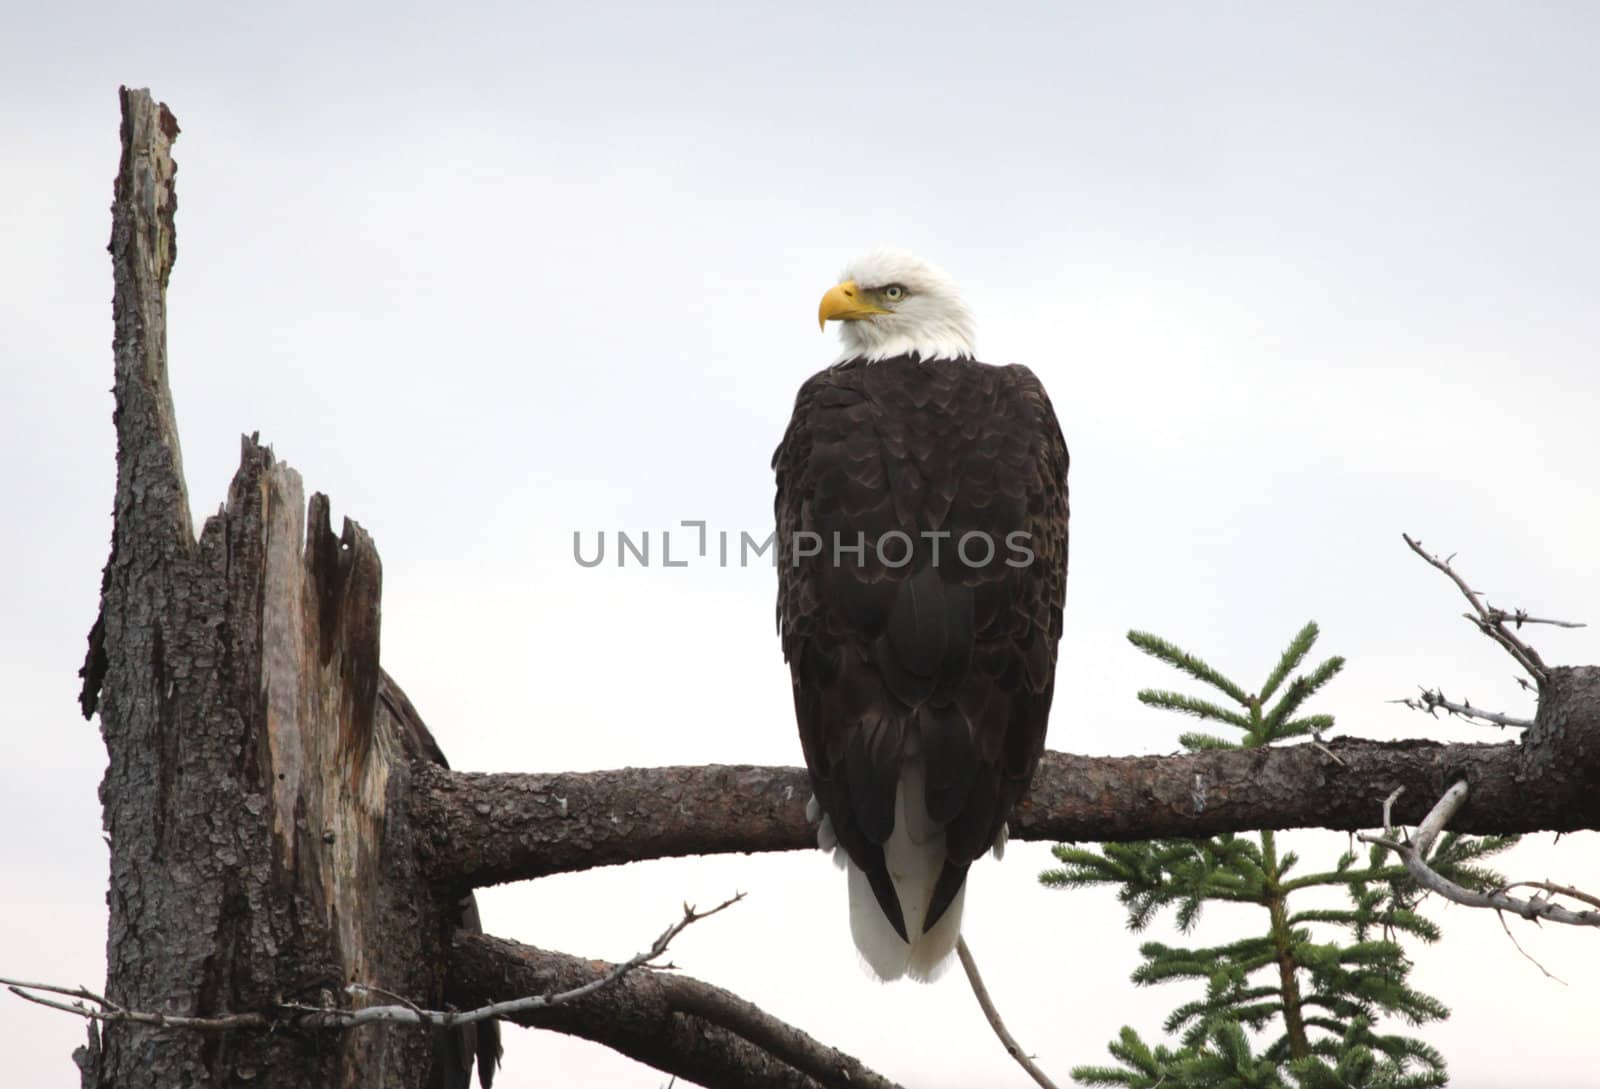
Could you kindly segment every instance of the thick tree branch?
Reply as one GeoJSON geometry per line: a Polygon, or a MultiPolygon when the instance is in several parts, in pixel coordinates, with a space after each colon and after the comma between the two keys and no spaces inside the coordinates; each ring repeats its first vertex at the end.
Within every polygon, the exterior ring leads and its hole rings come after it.
{"type": "MultiPolygon", "coordinates": [[[[863,1066],[857,1059],[819,1042],[725,990],[676,974],[636,972],[578,1001],[513,1015],[510,1020],[590,1039],[644,1063],[711,1089],[894,1089],[893,1083],[863,1066]]],[[[515,995],[573,990],[612,971],[614,966],[483,935],[457,933],[446,987],[452,1004],[474,1008],[515,995]]]]}
{"type": "Polygon", "coordinates": [[[240,1031],[351,1030],[374,1024],[430,1024],[447,1029],[497,1018],[582,1036],[713,1089],[722,1086],[794,1089],[898,1089],[894,1084],[839,1050],[830,1048],[736,995],[684,976],[649,972],[681,930],[738,902],[742,893],[703,913],[685,905],[682,918],[664,931],[648,949],[623,962],[609,964],[530,948],[468,930],[457,931],[448,988],[452,1001],[474,1007],[465,1011],[429,1011],[383,988],[349,984],[346,992],[376,994],[395,1003],[350,1009],[286,1003],[272,1009],[209,1017],[193,1017],[127,1008],[85,988],[0,978],[0,983],[19,998],[94,1021],[205,1033],[231,1033],[240,1031]],[[73,1000],[66,1002],[44,996],[59,995],[73,1000]]]}
{"type": "MultiPolygon", "coordinates": [[[[1321,744],[1147,757],[1093,757],[1047,752],[1029,794],[1011,821],[1012,838],[1053,841],[1119,841],[1261,829],[1319,827],[1345,831],[1371,828],[1384,799],[1398,787],[1406,788],[1396,818],[1414,824],[1453,782],[1465,779],[1473,785],[1472,799],[1455,820],[1458,831],[1481,833],[1600,828],[1600,793],[1593,789],[1600,760],[1600,669],[1551,669],[1551,691],[1541,705],[1560,711],[1564,719],[1530,731],[1528,744],[1449,744],[1336,739],[1321,744]]],[[[435,880],[478,886],[649,858],[810,848],[816,841],[803,811],[811,790],[804,769],[791,767],[695,766],[558,774],[479,774],[420,769],[412,806],[426,865],[435,880]]]]}

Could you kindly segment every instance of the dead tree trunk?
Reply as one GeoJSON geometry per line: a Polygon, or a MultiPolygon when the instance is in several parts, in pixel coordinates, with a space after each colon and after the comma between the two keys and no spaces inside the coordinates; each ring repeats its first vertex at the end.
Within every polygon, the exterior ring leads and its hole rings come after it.
{"type": "MultiPolygon", "coordinates": [[[[108,999],[129,1008],[195,1016],[268,1009],[287,1003],[343,1006],[345,983],[356,980],[440,1006],[455,902],[420,879],[405,810],[408,791],[407,737],[378,703],[380,562],[368,536],[352,522],[333,534],[325,496],[305,501],[299,476],[249,438],[223,508],[193,537],[166,368],[164,292],[175,254],[174,117],[145,92],[123,90],[123,149],[113,215],[118,472],[112,549],[85,673],[84,710],[99,712],[110,762],[101,790],[111,855],[108,999]]],[[[84,1056],[84,1085],[125,1089],[232,1084],[324,1086],[424,1085],[432,1049],[427,1031],[413,1027],[326,1034],[243,1032],[209,1035],[114,1022],[84,1056]]]]}
{"type": "MultiPolygon", "coordinates": [[[[415,711],[379,668],[380,561],[369,537],[351,521],[335,536],[325,496],[305,500],[298,475],[249,438],[223,508],[193,535],[165,357],[165,289],[175,253],[174,117],[145,91],[122,91],[122,153],[113,208],[117,478],[112,548],[84,672],[83,711],[99,714],[110,761],[101,792],[111,851],[107,1002],[146,1019],[109,1018],[77,1055],[87,1089],[406,1087],[461,1085],[474,1044],[466,1030],[383,1024],[340,1030],[304,1012],[399,1002],[436,1010],[569,989],[606,977],[606,965],[460,932],[463,893],[478,885],[652,857],[808,847],[805,774],[797,768],[661,768],[583,774],[474,775],[449,771],[415,711]],[[248,1024],[216,1032],[148,1023],[155,1016],[213,1017],[248,1014],[248,1024]]],[[[1049,754],[1012,828],[1021,839],[1134,839],[1301,825],[1371,827],[1396,785],[1410,788],[1394,815],[1413,820],[1451,783],[1466,779],[1473,790],[1457,826],[1478,832],[1600,828],[1600,669],[1554,669],[1541,679],[1539,719],[1522,745],[1343,742],[1289,748],[1119,760],[1049,754]]],[[[517,1013],[519,1021],[585,1036],[706,1086],[885,1089],[887,1080],[728,993],[680,976],[634,976],[577,1002],[517,1013]]]]}

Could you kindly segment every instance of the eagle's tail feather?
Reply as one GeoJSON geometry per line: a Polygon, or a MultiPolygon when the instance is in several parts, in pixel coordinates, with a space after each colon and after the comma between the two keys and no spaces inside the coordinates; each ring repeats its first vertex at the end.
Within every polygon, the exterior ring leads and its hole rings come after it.
{"type": "Polygon", "coordinates": [[[914,979],[920,982],[930,982],[938,978],[951,963],[950,958],[961,936],[961,926],[964,904],[965,884],[963,883],[946,910],[929,929],[911,944],[907,972],[914,979]]]}
{"type": "Polygon", "coordinates": [[[926,813],[923,763],[913,748],[907,754],[896,794],[895,825],[883,848],[884,861],[900,907],[909,943],[900,937],[874,893],[869,876],[853,864],[848,865],[851,935],[863,959],[878,978],[889,981],[907,974],[920,981],[931,981],[941,973],[959,938],[964,897],[964,881],[931,927],[924,933],[925,922],[946,866],[945,833],[926,813]]]}
{"type": "Polygon", "coordinates": [[[846,862],[852,939],[862,959],[874,975],[885,982],[905,975],[909,962],[911,946],[901,939],[885,915],[872,889],[868,876],[850,860],[846,862]]]}

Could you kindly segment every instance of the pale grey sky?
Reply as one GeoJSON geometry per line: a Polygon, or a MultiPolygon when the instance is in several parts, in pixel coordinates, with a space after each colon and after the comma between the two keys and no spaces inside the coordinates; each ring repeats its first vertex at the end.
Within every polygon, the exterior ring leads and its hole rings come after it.
{"type": "MultiPolygon", "coordinates": [[[[1073,454],[1073,561],[1052,747],[1098,753],[1171,751],[1181,724],[1139,707],[1134,691],[1170,679],[1121,640],[1128,627],[1154,629],[1249,677],[1310,617],[1351,664],[1322,703],[1349,733],[1494,739],[1387,704],[1422,683],[1523,712],[1510,661],[1463,623],[1451,588],[1403,549],[1400,531],[1422,535],[1504,602],[1600,622],[1596,579],[1600,234],[1598,16],[1589,4],[1221,5],[402,5],[35,6],[6,14],[0,187],[3,521],[0,666],[12,728],[0,732],[0,973],[91,984],[103,978],[105,855],[95,794],[105,754],[73,700],[107,544],[112,475],[108,218],[120,82],[148,86],[179,115],[179,259],[171,290],[172,375],[195,511],[213,510],[251,429],[374,535],[385,562],[384,656],[460,768],[525,771],[667,763],[799,761],[766,569],[582,570],[571,561],[572,531],[664,529],[687,517],[763,534],[770,523],[770,458],[800,382],[835,354],[814,326],[816,300],[848,258],[881,243],[917,250],[954,274],[976,311],[983,357],[1030,364],[1050,388],[1073,454]]],[[[683,935],[674,959],[918,1089],[1022,1085],[956,977],[931,987],[869,983],[849,945],[842,878],[819,854],[671,861],[562,877],[482,894],[491,931],[588,956],[627,956],[691,902],[749,892],[740,907],[683,935]]],[[[1014,1031],[1062,1081],[1128,1022],[1152,1036],[1181,993],[1131,987],[1136,945],[1110,897],[1038,890],[1046,848],[1024,844],[974,871],[966,930],[1014,1031]]],[[[1592,1085],[1591,1014],[1600,998],[1600,941],[1548,927],[1518,938],[1568,985],[1546,980],[1483,914],[1435,906],[1446,941],[1417,955],[1416,982],[1453,1006],[1453,1019],[1429,1030],[1463,1089],[1592,1085]]],[[[656,1087],[665,1079],[581,1041],[512,1031],[503,1085],[656,1087]]],[[[15,1001],[0,1006],[0,1038],[17,1086],[67,1087],[80,1025],[15,1001]]],[[[1596,884],[1596,836],[1539,837],[1504,862],[1516,874],[1596,884]]],[[[1600,632],[1539,633],[1550,660],[1600,662],[1600,632]]],[[[1301,853],[1339,850],[1345,838],[1311,833],[1301,853]]]]}

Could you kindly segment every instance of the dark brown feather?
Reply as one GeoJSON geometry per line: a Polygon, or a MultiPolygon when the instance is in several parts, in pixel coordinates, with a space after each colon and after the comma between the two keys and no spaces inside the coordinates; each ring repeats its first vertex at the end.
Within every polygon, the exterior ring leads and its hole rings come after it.
{"type": "Polygon", "coordinates": [[[1046,392],[1026,367],[901,357],[876,362],[848,361],[815,375],[802,386],[788,430],[776,452],[780,635],[791,670],[799,731],[814,790],[844,849],[867,876],[886,915],[904,937],[900,907],[884,867],[882,846],[892,829],[899,768],[908,738],[917,737],[925,763],[928,814],[945,829],[949,862],[937,885],[926,926],[932,926],[960,889],[969,864],[989,848],[1026,788],[1042,753],[1062,621],[1068,546],[1067,451],[1046,392]],[[802,555],[820,537],[820,554],[802,555]]]}

